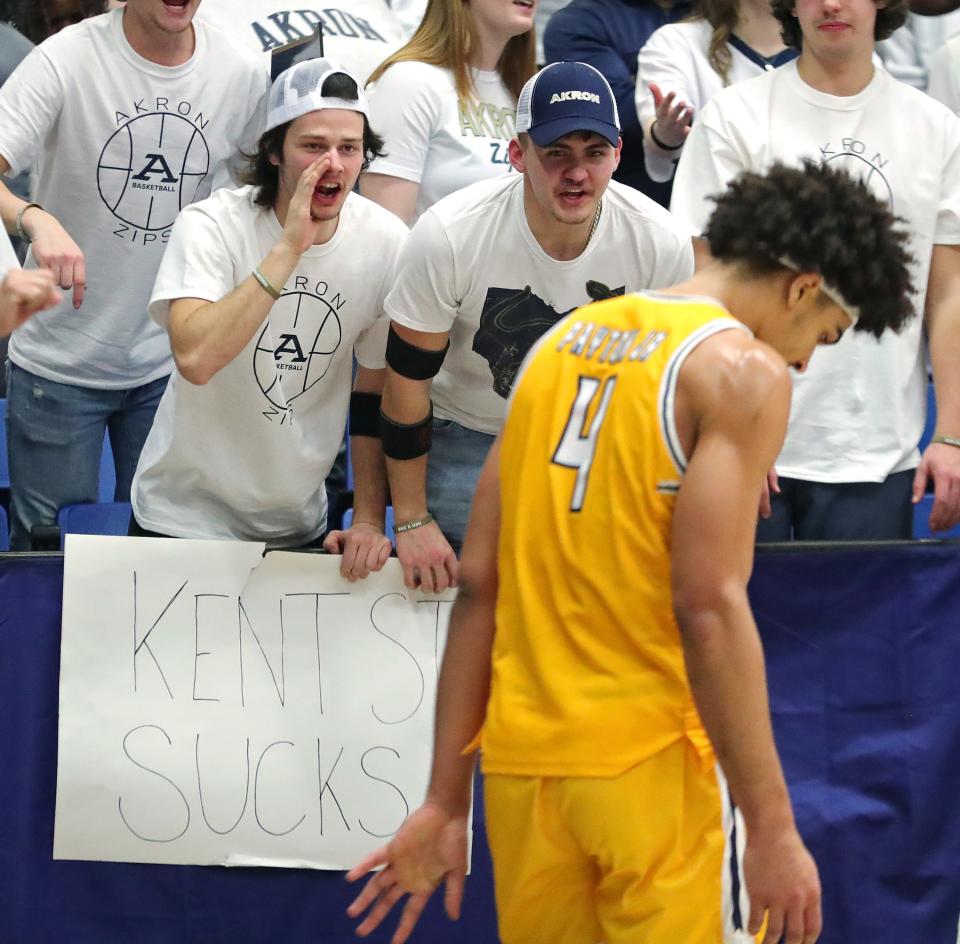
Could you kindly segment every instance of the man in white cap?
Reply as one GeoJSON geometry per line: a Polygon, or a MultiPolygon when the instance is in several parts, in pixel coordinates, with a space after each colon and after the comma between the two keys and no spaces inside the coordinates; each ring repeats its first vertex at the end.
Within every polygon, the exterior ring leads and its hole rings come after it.
{"type": "Polygon", "coordinates": [[[392,324],[387,346],[388,375],[383,398],[383,439],[396,521],[397,545],[407,585],[439,591],[456,582],[457,559],[477,478],[486,454],[502,424],[507,400],[518,368],[533,343],[568,312],[591,301],[645,289],[665,288],[690,276],[693,264],[690,236],[662,208],[638,192],[610,181],[620,159],[620,132],[615,97],[600,72],[583,63],[561,62],[546,67],[526,84],[518,100],[517,136],[509,145],[509,160],[518,173],[478,183],[442,199],[418,220],[404,250],[398,279],[385,304],[392,324]]]}
{"type": "Polygon", "coordinates": [[[184,211],[177,222],[151,298],[150,315],[167,330],[177,367],[162,400],[133,482],[131,533],[181,537],[262,540],[273,546],[303,546],[317,542],[326,529],[325,480],[341,443],[349,409],[356,477],[355,517],[349,532],[332,532],[323,546],[344,553],[343,574],[356,579],[383,566],[391,547],[384,536],[385,482],[379,438],[379,393],[382,386],[386,327],[382,306],[407,229],[392,214],[351,191],[362,168],[383,144],[368,124],[366,100],[355,79],[329,59],[312,59],[295,65],[276,78],[269,95],[267,125],[250,164],[247,188],[221,191],[184,211]],[[351,396],[353,357],[360,365],[351,396]]]}

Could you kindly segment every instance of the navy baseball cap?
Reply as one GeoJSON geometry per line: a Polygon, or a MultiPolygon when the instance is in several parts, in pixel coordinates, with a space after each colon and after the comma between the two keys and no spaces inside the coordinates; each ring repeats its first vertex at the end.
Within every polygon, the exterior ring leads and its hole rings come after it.
{"type": "Polygon", "coordinates": [[[546,66],[531,78],[524,86],[519,96],[516,119],[517,133],[527,133],[539,147],[544,147],[570,133],[581,131],[594,132],[602,136],[616,148],[620,134],[620,125],[616,101],[609,85],[601,73],[590,65],[578,62],[563,61],[546,66]]]}

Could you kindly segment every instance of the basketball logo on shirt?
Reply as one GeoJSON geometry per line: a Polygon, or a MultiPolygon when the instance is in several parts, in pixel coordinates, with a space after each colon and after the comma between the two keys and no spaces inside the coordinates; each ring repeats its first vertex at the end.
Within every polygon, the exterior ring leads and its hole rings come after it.
{"type": "MultiPolygon", "coordinates": [[[[142,113],[123,122],[105,144],[98,163],[97,177],[100,196],[115,218],[136,232],[157,234],[171,227],[181,209],[196,200],[210,168],[210,152],[200,127],[190,116],[190,103],[180,103],[186,114],[165,110],[142,113]]],[[[127,117],[118,113],[118,120],[127,117]]]]}
{"type": "Polygon", "coordinates": [[[843,169],[854,179],[861,181],[876,198],[884,202],[893,210],[894,204],[892,189],[882,170],[890,159],[884,159],[878,151],[871,155],[865,143],[855,138],[842,138],[839,147],[831,143],[820,147],[822,164],[830,164],[832,169],[843,169]]]}
{"type": "Polygon", "coordinates": [[[306,278],[297,276],[295,291],[284,293],[271,309],[270,316],[257,341],[254,353],[253,368],[256,381],[267,402],[262,415],[271,422],[292,423],[297,401],[325,377],[342,340],[342,328],[338,312],[346,302],[338,293],[331,294],[328,284],[322,281],[310,287],[306,278]]]}
{"type": "MultiPolygon", "coordinates": [[[[517,373],[527,353],[540,336],[575,308],[560,313],[531,291],[531,286],[522,289],[488,288],[483,307],[478,330],[474,337],[472,350],[485,358],[493,375],[493,390],[505,400],[509,395],[517,373]]],[[[625,294],[625,286],[612,289],[600,282],[589,279],[584,286],[589,301],[598,301],[625,294]]]]}

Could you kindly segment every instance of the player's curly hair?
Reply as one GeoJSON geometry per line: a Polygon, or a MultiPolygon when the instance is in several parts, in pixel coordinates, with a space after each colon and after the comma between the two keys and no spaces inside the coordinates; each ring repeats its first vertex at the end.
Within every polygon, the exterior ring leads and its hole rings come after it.
{"type": "MultiPolygon", "coordinates": [[[[256,152],[252,155],[244,155],[248,164],[242,175],[242,182],[256,188],[254,199],[256,205],[269,208],[274,206],[279,192],[279,169],[270,158],[281,158],[287,132],[292,122],[288,122],[265,133],[259,140],[256,152]]],[[[321,91],[322,96],[342,99],[349,102],[357,101],[359,94],[357,84],[343,72],[330,75],[324,82],[321,91]]],[[[361,171],[366,170],[373,160],[385,155],[384,139],[371,129],[367,116],[363,115],[363,134],[362,141],[364,156],[361,171]]]]}
{"type": "Polygon", "coordinates": [[[914,260],[907,248],[908,234],[885,204],[846,172],[807,159],[799,169],[775,162],[764,175],[747,171],[736,178],[722,195],[715,197],[716,206],[704,234],[713,257],[725,263],[739,264],[752,274],[763,275],[784,267],[783,260],[789,260],[791,268],[820,274],[851,305],[861,310],[855,330],[880,336],[886,328],[899,331],[913,314],[911,265],[914,260]]]}
{"type": "MultiPolygon", "coordinates": [[[[877,9],[874,31],[875,41],[881,41],[890,37],[906,20],[909,9],[909,0],[889,0],[884,6],[877,9]]],[[[771,0],[771,11],[780,24],[782,37],[786,45],[798,49],[802,49],[802,33],[798,19],[793,15],[797,0],[771,0]]]]}

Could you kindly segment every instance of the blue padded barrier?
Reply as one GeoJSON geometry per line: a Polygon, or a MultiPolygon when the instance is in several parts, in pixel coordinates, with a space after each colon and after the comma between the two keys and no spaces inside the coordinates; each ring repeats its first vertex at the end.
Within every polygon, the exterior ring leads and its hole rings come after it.
{"type": "MultiPolygon", "coordinates": [[[[801,830],[819,863],[824,887],[824,944],[956,944],[960,893],[960,809],[955,786],[960,780],[960,637],[956,607],[960,592],[960,543],[767,547],[759,551],[750,593],[766,652],[774,727],[801,830]]],[[[51,857],[56,775],[57,706],[62,563],[60,555],[11,555],[0,558],[0,758],[0,940],[5,944],[222,944],[345,942],[356,940],[343,911],[355,892],[339,875],[296,870],[206,868],[53,861],[51,857]]],[[[473,868],[460,925],[449,925],[435,899],[414,939],[425,944],[492,944],[496,941],[490,867],[481,809],[477,807],[473,868]]],[[[370,938],[377,943],[389,940],[389,929],[370,938]]]]}

